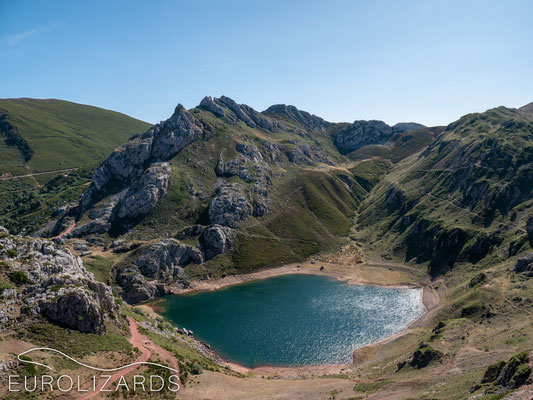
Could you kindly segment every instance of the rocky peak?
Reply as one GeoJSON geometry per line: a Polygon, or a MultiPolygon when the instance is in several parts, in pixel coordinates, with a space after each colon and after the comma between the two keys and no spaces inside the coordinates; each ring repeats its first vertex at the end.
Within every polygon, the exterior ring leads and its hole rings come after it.
{"type": "Polygon", "coordinates": [[[427,126],[418,123],[412,122],[400,122],[392,126],[393,130],[398,133],[401,133],[424,128],[427,126]]]}
{"type": "Polygon", "coordinates": [[[260,128],[272,132],[276,132],[285,130],[285,127],[280,123],[274,119],[270,118],[255,110],[251,107],[245,104],[238,104],[232,99],[226,96],[222,96],[219,98],[212,98],[209,96],[205,96],[202,100],[198,108],[211,112],[216,116],[223,119],[232,125],[241,122],[252,128],[260,128]]]}
{"type": "Polygon", "coordinates": [[[275,118],[277,117],[281,117],[297,123],[301,125],[308,130],[323,130],[332,125],[333,124],[317,116],[302,110],[300,110],[293,105],[278,104],[271,106],[262,113],[275,118]]]}
{"type": "Polygon", "coordinates": [[[520,111],[524,113],[528,114],[528,115],[533,117],[533,102],[532,102],[528,104],[519,108],[520,111]]]}
{"type": "MultiPolygon", "coordinates": [[[[186,147],[199,138],[203,132],[203,125],[179,103],[172,116],[167,120],[155,125],[143,134],[134,136],[112,153],[93,174],[92,184],[77,207],[65,216],[80,219],[83,214],[88,212],[92,220],[83,226],[79,226],[72,232],[73,236],[106,232],[126,223],[150,212],[166,192],[171,172],[169,161],[186,147]],[[93,212],[96,207],[103,212],[93,212]]],[[[65,228],[62,218],[55,228],[56,233],[65,228]]]]}
{"type": "Polygon", "coordinates": [[[366,120],[356,120],[354,123],[341,130],[334,138],[334,142],[339,151],[344,154],[351,152],[367,145],[384,144],[391,138],[394,133],[393,128],[382,121],[376,120],[364,121],[366,120]]]}

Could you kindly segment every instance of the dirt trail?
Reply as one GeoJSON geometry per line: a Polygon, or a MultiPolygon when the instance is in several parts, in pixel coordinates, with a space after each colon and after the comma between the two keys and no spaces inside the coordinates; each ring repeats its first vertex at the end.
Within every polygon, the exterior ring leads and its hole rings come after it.
{"type": "Polygon", "coordinates": [[[62,169],[47,171],[32,173],[25,174],[23,175],[18,175],[6,177],[2,177],[1,176],[0,181],[5,181],[19,179],[31,177],[41,175],[56,173],[67,172],[77,170],[80,168],[70,168],[68,169],[62,169]]]}
{"type": "MultiPolygon", "coordinates": [[[[166,362],[170,363],[172,368],[178,370],[178,363],[174,356],[170,354],[170,353],[154,343],[139,332],[137,324],[131,317],[127,317],[130,329],[131,337],[128,339],[132,346],[136,347],[141,351],[141,355],[134,361],[139,362],[149,361],[148,360],[152,354],[159,354],[166,362]]],[[[99,389],[105,384],[108,388],[113,383],[119,380],[121,377],[126,375],[140,366],[137,365],[133,365],[123,369],[113,374],[109,381],[102,383],[95,392],[90,392],[79,398],[79,400],[89,400],[100,394],[99,389]]]]}
{"type": "Polygon", "coordinates": [[[63,232],[56,236],[51,238],[51,240],[63,237],[64,236],[71,232],[75,227],[76,226],[76,222],[72,222],[72,224],[63,232]]]}

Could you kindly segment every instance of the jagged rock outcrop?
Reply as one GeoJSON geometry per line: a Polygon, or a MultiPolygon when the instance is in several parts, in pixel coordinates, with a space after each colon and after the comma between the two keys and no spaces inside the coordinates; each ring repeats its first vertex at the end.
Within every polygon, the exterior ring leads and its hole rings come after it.
{"type": "Polygon", "coordinates": [[[271,106],[263,112],[263,114],[274,117],[280,117],[298,123],[306,129],[311,131],[316,130],[324,130],[333,124],[315,115],[313,115],[305,111],[300,110],[293,105],[278,104],[271,106]]]}
{"type": "Polygon", "coordinates": [[[409,362],[410,366],[420,369],[425,367],[433,361],[439,360],[443,357],[443,353],[433,348],[426,343],[421,343],[418,348],[413,354],[409,362]]]}
{"type": "Polygon", "coordinates": [[[210,96],[206,96],[201,102],[198,108],[211,112],[216,116],[223,119],[232,125],[241,121],[251,128],[260,128],[274,133],[286,129],[283,125],[276,120],[268,117],[248,106],[244,104],[238,104],[232,99],[223,95],[219,98],[211,98],[210,96]]]}
{"type": "Polygon", "coordinates": [[[216,104],[213,100],[211,96],[205,96],[201,101],[199,107],[200,108],[204,109],[211,112],[216,116],[222,118],[224,118],[226,115],[224,108],[216,104]]]}
{"type": "Polygon", "coordinates": [[[257,146],[247,143],[240,143],[236,145],[236,150],[245,157],[250,160],[255,162],[262,161],[263,157],[257,146]]]}
{"type": "Polygon", "coordinates": [[[56,323],[60,325],[86,333],[104,334],[106,332],[104,316],[100,309],[101,306],[96,295],[83,288],[69,288],[71,289],[60,288],[55,298],[39,301],[39,306],[41,314],[56,323]]]}
{"type": "Polygon", "coordinates": [[[480,234],[476,239],[472,245],[468,247],[465,251],[465,256],[467,260],[473,263],[476,263],[482,259],[490,252],[493,247],[500,245],[503,239],[496,234],[487,235],[485,234],[480,234]]]}
{"type": "Polygon", "coordinates": [[[270,142],[266,140],[261,141],[262,149],[262,154],[264,155],[265,159],[271,162],[276,163],[281,163],[283,160],[283,147],[279,144],[270,142]]]}
{"type": "Polygon", "coordinates": [[[138,250],[134,256],[134,260],[119,270],[117,274],[117,282],[122,290],[122,297],[128,302],[133,304],[167,294],[166,285],[172,283],[183,274],[183,268],[192,263],[201,264],[204,258],[202,252],[198,249],[192,246],[184,244],[173,238],[167,238],[138,250]]]}
{"type": "Polygon", "coordinates": [[[84,332],[103,334],[106,330],[105,323],[109,315],[114,317],[118,309],[111,288],[103,283],[96,281],[93,275],[84,268],[81,259],[72,255],[69,250],[50,241],[41,239],[34,239],[5,235],[0,240],[0,259],[5,262],[9,270],[8,275],[15,285],[20,286],[19,294],[13,297],[15,300],[9,304],[11,310],[2,310],[2,319],[6,322],[15,320],[17,309],[22,311],[22,318],[30,317],[39,314],[60,325],[84,332]]]}
{"type": "Polygon", "coordinates": [[[190,263],[194,263],[198,264],[202,262],[203,258],[201,252],[197,249],[189,245],[184,245],[177,240],[172,238],[160,240],[161,241],[147,247],[136,260],[135,264],[144,276],[151,278],[158,278],[162,279],[169,276],[179,275],[182,267],[190,263]]]}
{"type": "Polygon", "coordinates": [[[529,277],[533,277],[533,252],[531,252],[526,255],[525,256],[518,259],[514,267],[514,271],[517,273],[523,273],[527,276],[529,277]]]}
{"type": "Polygon", "coordinates": [[[117,213],[118,218],[132,217],[136,217],[140,215],[144,215],[154,208],[157,203],[163,196],[166,192],[171,173],[171,168],[169,163],[155,163],[146,169],[136,182],[132,185],[126,194],[121,198],[117,213]]]}
{"type": "Polygon", "coordinates": [[[289,161],[296,164],[303,165],[311,165],[316,162],[320,162],[330,164],[330,162],[325,154],[319,147],[315,146],[311,146],[306,143],[301,144],[299,143],[295,143],[297,146],[285,147],[286,154],[289,161]]]}
{"type": "Polygon", "coordinates": [[[392,126],[394,132],[401,133],[419,129],[425,128],[425,126],[421,124],[413,122],[401,122],[392,126]]]}
{"type": "MultiPolygon", "coordinates": [[[[82,214],[87,213],[91,221],[75,229],[70,235],[80,236],[92,233],[102,233],[113,229],[120,230],[128,227],[140,217],[149,213],[166,192],[171,173],[170,160],[188,145],[201,137],[204,127],[197,119],[182,106],[178,104],[173,115],[167,120],[156,125],[143,134],[133,136],[129,141],[115,150],[100,166],[94,173],[91,186],[78,206],[63,218],[75,216],[79,220],[82,214]]],[[[54,232],[56,233],[65,225],[60,219],[54,232]]]]}
{"type": "Polygon", "coordinates": [[[394,129],[382,121],[374,120],[366,121],[362,120],[360,121],[354,121],[354,123],[346,127],[336,134],[334,140],[334,144],[341,153],[346,154],[367,145],[384,144],[394,135],[394,129]]]}
{"type": "Polygon", "coordinates": [[[211,259],[217,255],[226,253],[232,250],[235,238],[235,231],[229,227],[218,225],[212,225],[205,229],[200,236],[199,240],[201,249],[203,251],[206,260],[211,259]]]}
{"type": "Polygon", "coordinates": [[[529,364],[529,355],[527,350],[512,357],[507,362],[502,360],[489,366],[486,370],[481,382],[473,387],[472,391],[476,391],[484,387],[488,389],[484,392],[489,394],[494,394],[496,389],[500,386],[500,390],[497,393],[501,395],[505,394],[507,391],[518,388],[528,383],[531,384],[531,368],[529,364]]]}
{"type": "Polygon", "coordinates": [[[117,274],[117,282],[122,290],[122,297],[127,303],[134,304],[151,299],[166,294],[166,291],[163,284],[159,284],[153,281],[147,280],[138,270],[135,266],[129,266],[120,270],[117,274]]]}
{"type": "Polygon", "coordinates": [[[242,185],[238,184],[225,184],[218,188],[215,194],[209,205],[209,221],[213,224],[227,226],[232,228],[236,228],[239,222],[245,219],[253,214],[253,207],[248,200],[242,193],[242,185]]]}
{"type": "Polygon", "coordinates": [[[216,176],[223,177],[227,177],[238,176],[244,181],[248,183],[253,182],[258,177],[257,169],[255,165],[250,165],[245,159],[239,158],[232,159],[225,163],[221,154],[215,168],[216,176]]]}
{"type": "Polygon", "coordinates": [[[443,274],[452,268],[465,243],[467,242],[468,236],[465,231],[459,228],[449,229],[444,229],[437,224],[433,224],[426,220],[419,220],[413,224],[405,238],[405,242],[407,246],[406,257],[406,262],[415,257],[418,263],[429,262],[428,271],[433,278],[443,274]]]}

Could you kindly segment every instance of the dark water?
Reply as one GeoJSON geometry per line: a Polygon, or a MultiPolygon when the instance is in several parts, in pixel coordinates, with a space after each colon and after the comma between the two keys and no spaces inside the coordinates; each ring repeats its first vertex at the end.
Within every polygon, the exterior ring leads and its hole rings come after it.
{"type": "Polygon", "coordinates": [[[266,365],[289,365],[338,364],[350,362],[353,350],[402,331],[426,310],[421,302],[421,290],[349,285],[326,277],[313,275],[286,275],[233,286],[211,292],[168,296],[164,304],[166,316],[178,325],[194,331],[196,337],[210,344],[215,351],[226,359],[250,367],[266,365]]]}

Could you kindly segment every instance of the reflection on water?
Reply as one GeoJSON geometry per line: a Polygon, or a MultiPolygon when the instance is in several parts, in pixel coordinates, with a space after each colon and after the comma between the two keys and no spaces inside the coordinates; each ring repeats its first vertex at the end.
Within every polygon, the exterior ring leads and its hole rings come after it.
{"type": "Polygon", "coordinates": [[[350,362],[353,350],[400,332],[426,311],[421,301],[421,289],[409,289],[348,285],[323,276],[298,274],[282,276],[228,287],[217,291],[183,295],[174,295],[167,297],[164,304],[165,315],[181,327],[193,330],[196,337],[210,344],[215,351],[228,360],[250,367],[265,365],[343,364],[350,362]]]}

